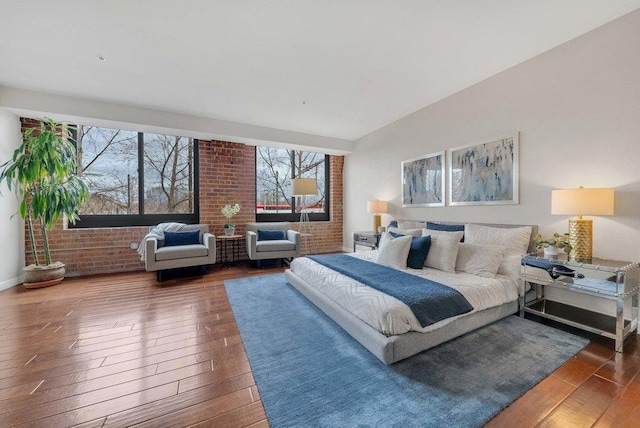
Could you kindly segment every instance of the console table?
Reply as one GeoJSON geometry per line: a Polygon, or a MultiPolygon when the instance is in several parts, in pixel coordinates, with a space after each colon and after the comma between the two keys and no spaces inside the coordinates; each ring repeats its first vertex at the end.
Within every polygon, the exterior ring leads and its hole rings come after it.
{"type": "Polygon", "coordinates": [[[520,278],[523,286],[530,284],[535,295],[534,299],[525,303],[525,296],[520,297],[520,316],[529,313],[607,337],[615,340],[615,351],[622,352],[624,339],[634,331],[638,332],[638,298],[640,286],[640,264],[600,259],[594,259],[589,263],[566,260],[566,258],[554,259],[530,255],[522,257],[522,266],[520,278]],[[557,288],[585,296],[589,299],[603,299],[615,302],[615,313],[609,315],[546,299],[547,288],[557,288]],[[625,313],[625,306],[631,310],[625,313]]]}

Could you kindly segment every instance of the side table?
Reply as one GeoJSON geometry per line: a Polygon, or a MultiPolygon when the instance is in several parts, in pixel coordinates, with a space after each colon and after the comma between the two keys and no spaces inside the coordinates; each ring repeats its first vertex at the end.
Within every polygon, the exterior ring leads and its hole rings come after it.
{"type": "Polygon", "coordinates": [[[216,240],[219,248],[220,262],[224,265],[230,265],[238,261],[239,257],[239,245],[242,235],[222,235],[220,236],[216,236],[216,240]],[[228,244],[231,243],[231,253],[229,253],[228,244]]]}
{"type": "Polygon", "coordinates": [[[640,264],[600,259],[593,259],[591,263],[578,262],[564,258],[552,259],[531,255],[523,256],[520,279],[524,285],[530,284],[535,295],[533,300],[525,303],[524,295],[520,299],[520,316],[529,313],[607,337],[615,340],[615,351],[622,352],[624,339],[634,331],[640,335],[638,320],[638,298],[640,287],[640,264]],[[615,313],[606,314],[547,299],[547,289],[560,289],[583,296],[593,303],[601,299],[615,303],[615,313]]]}
{"type": "Polygon", "coordinates": [[[356,252],[356,245],[365,246],[373,249],[377,249],[378,247],[381,234],[376,232],[363,231],[361,232],[353,232],[353,251],[356,252]]]}

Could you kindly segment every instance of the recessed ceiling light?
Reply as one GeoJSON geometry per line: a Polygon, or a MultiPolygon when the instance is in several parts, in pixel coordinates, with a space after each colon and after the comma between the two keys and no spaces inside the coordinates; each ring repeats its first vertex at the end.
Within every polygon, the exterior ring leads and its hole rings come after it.
{"type": "Polygon", "coordinates": [[[98,55],[97,58],[99,61],[105,61],[105,57],[101,55],[98,55]]]}

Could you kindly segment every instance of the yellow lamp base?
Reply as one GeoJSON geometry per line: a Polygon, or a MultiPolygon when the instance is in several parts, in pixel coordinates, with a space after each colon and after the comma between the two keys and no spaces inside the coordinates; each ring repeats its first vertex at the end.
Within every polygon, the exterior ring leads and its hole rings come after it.
{"type": "Polygon", "coordinates": [[[570,256],[577,261],[590,263],[592,259],[592,245],[593,225],[593,221],[586,219],[569,219],[569,242],[572,248],[570,256]]]}
{"type": "Polygon", "coordinates": [[[379,228],[381,225],[381,215],[379,214],[374,214],[373,217],[373,232],[376,233],[378,232],[379,228]]]}

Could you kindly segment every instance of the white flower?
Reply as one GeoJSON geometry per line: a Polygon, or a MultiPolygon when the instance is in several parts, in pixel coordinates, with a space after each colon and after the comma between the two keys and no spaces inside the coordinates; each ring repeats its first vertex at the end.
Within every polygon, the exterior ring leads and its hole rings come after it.
{"type": "Polygon", "coordinates": [[[227,204],[223,207],[221,211],[222,213],[228,220],[224,225],[225,228],[231,228],[235,227],[235,224],[229,220],[232,218],[240,211],[240,205],[236,203],[236,204],[233,205],[227,204]]]}

